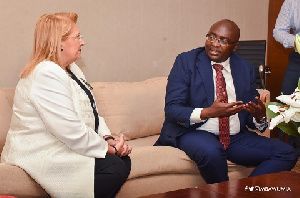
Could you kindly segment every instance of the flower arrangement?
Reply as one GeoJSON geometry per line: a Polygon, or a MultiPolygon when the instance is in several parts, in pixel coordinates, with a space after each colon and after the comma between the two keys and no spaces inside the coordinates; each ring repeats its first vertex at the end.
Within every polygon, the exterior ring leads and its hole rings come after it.
{"type": "Polygon", "coordinates": [[[293,93],[294,94],[288,95],[281,95],[275,98],[278,100],[283,103],[275,102],[270,102],[266,104],[267,113],[271,120],[269,128],[271,130],[276,126],[286,133],[293,136],[300,137],[300,80],[299,78],[298,85],[298,86],[293,93]]]}

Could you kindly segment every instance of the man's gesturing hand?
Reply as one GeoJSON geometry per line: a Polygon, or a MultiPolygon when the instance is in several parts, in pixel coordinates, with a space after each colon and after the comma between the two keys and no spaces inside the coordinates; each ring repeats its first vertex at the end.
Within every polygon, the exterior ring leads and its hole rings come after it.
{"type": "Polygon", "coordinates": [[[226,97],[227,97],[225,91],[222,96],[217,98],[210,107],[206,108],[203,108],[202,112],[201,113],[201,119],[205,119],[217,117],[227,117],[235,114],[244,109],[244,106],[242,101],[238,101],[229,103],[225,103],[224,101],[226,97]]]}

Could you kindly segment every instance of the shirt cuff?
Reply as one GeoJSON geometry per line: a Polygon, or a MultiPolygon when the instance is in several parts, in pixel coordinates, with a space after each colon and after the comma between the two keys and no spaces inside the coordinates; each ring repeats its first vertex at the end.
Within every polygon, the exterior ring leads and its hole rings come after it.
{"type": "Polygon", "coordinates": [[[201,123],[205,121],[206,120],[202,120],[200,117],[201,113],[203,108],[195,108],[192,113],[190,117],[190,124],[201,123]]]}

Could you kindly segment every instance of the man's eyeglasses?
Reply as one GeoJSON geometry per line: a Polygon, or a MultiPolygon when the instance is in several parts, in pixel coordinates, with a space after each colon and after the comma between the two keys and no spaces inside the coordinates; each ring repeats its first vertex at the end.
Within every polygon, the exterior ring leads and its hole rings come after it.
{"type": "Polygon", "coordinates": [[[80,34],[76,35],[78,36],[62,36],[66,38],[70,38],[77,39],[78,41],[82,41],[83,40],[83,36],[80,34]]]}
{"type": "Polygon", "coordinates": [[[214,36],[212,35],[208,35],[207,33],[206,38],[206,40],[211,42],[215,42],[218,41],[218,43],[222,46],[227,46],[229,44],[233,44],[238,42],[239,41],[233,42],[229,42],[228,40],[224,39],[218,39],[214,36]]]}

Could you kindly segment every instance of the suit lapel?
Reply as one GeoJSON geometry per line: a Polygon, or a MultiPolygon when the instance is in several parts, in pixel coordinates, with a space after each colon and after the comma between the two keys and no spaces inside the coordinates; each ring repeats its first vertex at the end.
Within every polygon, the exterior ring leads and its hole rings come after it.
{"type": "Polygon", "coordinates": [[[207,98],[209,106],[214,102],[214,87],[212,71],[211,62],[209,58],[207,56],[204,50],[197,56],[196,65],[196,66],[201,77],[204,85],[207,98]]]}

